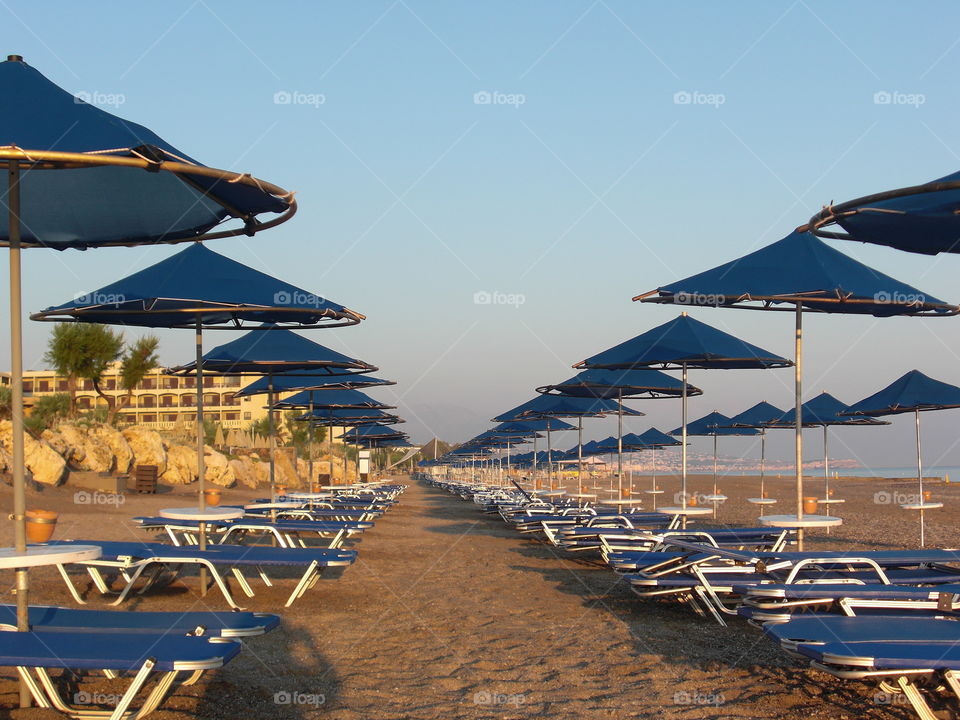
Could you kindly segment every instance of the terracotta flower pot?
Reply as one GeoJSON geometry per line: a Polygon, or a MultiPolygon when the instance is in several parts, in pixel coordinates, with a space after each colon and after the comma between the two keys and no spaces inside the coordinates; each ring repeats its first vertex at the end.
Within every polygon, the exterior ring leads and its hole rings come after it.
{"type": "Polygon", "coordinates": [[[697,505],[697,499],[696,495],[690,495],[687,500],[687,506],[692,507],[698,506],[697,505]]]}
{"type": "Polygon", "coordinates": [[[221,501],[221,491],[218,489],[209,489],[204,491],[205,504],[208,506],[218,506],[221,501]]]}
{"type": "Polygon", "coordinates": [[[803,497],[803,512],[806,514],[816,514],[818,510],[818,503],[816,497],[803,497]]]}
{"type": "Polygon", "coordinates": [[[32,543],[41,543],[48,542],[53,535],[58,517],[58,513],[52,511],[40,510],[27,510],[25,514],[26,516],[26,532],[28,541],[32,543]]]}

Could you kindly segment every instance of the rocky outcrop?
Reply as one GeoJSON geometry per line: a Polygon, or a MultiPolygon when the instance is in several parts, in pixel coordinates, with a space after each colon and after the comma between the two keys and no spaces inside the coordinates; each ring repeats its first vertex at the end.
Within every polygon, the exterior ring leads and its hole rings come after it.
{"type": "Polygon", "coordinates": [[[236,475],[226,456],[209,446],[205,446],[205,477],[207,482],[223,487],[233,487],[236,483],[236,475]]]}
{"type": "Polygon", "coordinates": [[[258,488],[258,476],[257,469],[253,466],[256,462],[246,455],[229,461],[229,464],[232,469],[237,482],[245,487],[253,489],[258,488]]]}
{"type": "Polygon", "coordinates": [[[113,457],[113,469],[116,473],[125,474],[130,470],[134,459],[134,454],[129,444],[120,431],[108,425],[96,425],[91,428],[90,436],[106,445],[113,457]]]}
{"type": "MultiPolygon", "coordinates": [[[[44,441],[38,440],[26,432],[24,438],[24,460],[26,468],[36,482],[48,485],[59,485],[64,481],[66,474],[66,462],[63,457],[44,441]]],[[[12,423],[8,420],[0,421],[0,447],[9,455],[12,451],[12,423]]],[[[12,457],[6,462],[12,465],[12,457]]]]}
{"type": "Polygon", "coordinates": [[[122,435],[128,444],[134,456],[134,463],[138,465],[157,465],[159,475],[165,474],[167,467],[167,454],[160,435],[156,432],[141,426],[132,426],[122,430],[122,435]]]}
{"type": "Polygon", "coordinates": [[[166,469],[160,477],[161,481],[173,485],[183,485],[195,482],[198,476],[197,455],[197,448],[183,445],[170,445],[166,452],[166,469]]]}

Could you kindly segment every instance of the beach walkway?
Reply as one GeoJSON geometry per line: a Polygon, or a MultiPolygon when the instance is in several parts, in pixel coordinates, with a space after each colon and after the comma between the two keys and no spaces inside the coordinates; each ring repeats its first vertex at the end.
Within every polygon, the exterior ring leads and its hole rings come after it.
{"type": "Polygon", "coordinates": [[[361,543],[360,560],[338,580],[323,588],[318,609],[307,604],[284,616],[284,635],[295,639],[290,649],[301,666],[295,688],[287,676],[280,690],[325,695],[321,712],[302,716],[334,719],[520,717],[575,718],[672,717],[695,718],[799,717],[807,707],[823,709],[815,695],[797,686],[798,673],[759,668],[757,659],[782,664],[783,660],[754,630],[720,628],[692,617],[686,609],[640,605],[610,570],[557,556],[549,547],[520,537],[470,503],[439,490],[411,483],[399,506],[382,518],[361,543]]]}

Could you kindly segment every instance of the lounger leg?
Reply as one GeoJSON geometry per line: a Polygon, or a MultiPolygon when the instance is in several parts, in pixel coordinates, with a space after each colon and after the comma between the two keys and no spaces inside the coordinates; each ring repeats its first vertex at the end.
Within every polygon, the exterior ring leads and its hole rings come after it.
{"type": "Polygon", "coordinates": [[[110,592],[109,587],[98,567],[91,566],[87,566],[87,571],[98,591],[102,594],[106,594],[110,592]]]}
{"type": "Polygon", "coordinates": [[[165,531],[170,539],[172,544],[175,546],[180,546],[179,540],[171,526],[165,526],[165,531]]]}
{"type": "Polygon", "coordinates": [[[136,582],[149,565],[154,563],[147,561],[140,564],[132,575],[116,600],[111,604],[116,606],[120,604],[125,600],[132,590],[136,582]]]}
{"type": "Polygon", "coordinates": [[[312,561],[289,597],[284,607],[290,607],[294,601],[300,597],[306,590],[309,582],[313,579],[316,572],[317,565],[317,561],[312,561]]]}
{"type": "Polygon", "coordinates": [[[131,720],[144,717],[155,710],[160,704],[169,692],[178,673],[177,671],[171,671],[164,674],[157,683],[153,690],[148,695],[141,709],[132,716],[131,720]]]}
{"type": "Polygon", "coordinates": [[[42,708],[50,708],[52,704],[36,682],[30,673],[30,669],[26,667],[19,667],[18,665],[17,670],[21,680],[30,692],[35,703],[42,708]]]}
{"type": "Polygon", "coordinates": [[[272,587],[273,583],[261,567],[257,566],[257,571],[260,577],[264,584],[268,587],[272,587]]]}
{"type": "Polygon", "coordinates": [[[943,674],[948,685],[954,693],[959,701],[960,699],[960,675],[958,675],[957,671],[949,670],[943,674]]]}
{"type": "Polygon", "coordinates": [[[252,598],[255,594],[242,572],[237,568],[233,568],[230,570],[243,591],[247,596],[252,598]]]}
{"type": "Polygon", "coordinates": [[[63,565],[59,563],[56,567],[65,583],[72,596],[77,603],[82,605],[86,603],[81,597],[70,579],[63,565]]]}
{"type": "Polygon", "coordinates": [[[229,605],[236,610],[243,610],[234,600],[230,591],[219,572],[213,564],[203,559],[200,564],[208,569],[214,581],[218,587],[229,605]]]}
{"type": "Polygon", "coordinates": [[[897,683],[910,702],[914,710],[921,720],[937,720],[937,716],[933,712],[927,703],[926,700],[914,683],[909,680],[904,676],[897,678],[897,683]]]}

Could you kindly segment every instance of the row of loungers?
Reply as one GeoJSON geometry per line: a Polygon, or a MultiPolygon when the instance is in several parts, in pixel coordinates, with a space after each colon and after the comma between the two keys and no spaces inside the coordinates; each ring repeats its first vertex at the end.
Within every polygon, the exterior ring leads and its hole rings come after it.
{"type": "Polygon", "coordinates": [[[636,596],[649,600],[678,602],[724,626],[735,618],[760,628],[789,655],[842,680],[879,681],[882,692],[903,697],[923,720],[938,718],[930,704],[946,705],[952,717],[960,713],[960,580],[960,551],[938,549],[894,551],[792,551],[795,529],[747,528],[680,528],[677,518],[641,512],[617,514],[610,510],[585,508],[535,499],[522,490],[440,481],[421,475],[417,478],[474,502],[519,530],[571,552],[594,554],[622,576],[636,596]]]}
{"type": "Polygon", "coordinates": [[[156,709],[176,685],[192,685],[207,671],[222,667],[240,652],[242,639],[264,634],[279,626],[279,615],[244,611],[234,599],[228,583],[233,578],[247,597],[254,597],[253,587],[243,571],[253,571],[267,587],[274,584],[267,571],[291,568],[298,577],[285,605],[289,606],[317,583],[322,570],[353,564],[358,550],[343,546],[373,526],[373,522],[396,503],[405,486],[388,482],[360,490],[352,490],[322,504],[282,499],[277,503],[262,501],[252,504],[240,520],[207,525],[208,545],[199,549],[199,524],[158,518],[135,518],[138,527],[168,539],[170,543],[84,540],[61,541],[50,545],[99,545],[101,558],[57,567],[74,600],[85,605],[70,573],[76,570],[89,574],[97,591],[108,595],[119,578],[122,586],[112,604],[120,604],[135,591],[140,596],[179,577],[186,568],[203,568],[233,612],[156,612],[100,610],[31,606],[29,632],[16,632],[16,607],[0,604],[0,630],[11,631],[0,633],[0,666],[15,668],[38,707],[55,709],[70,717],[130,720],[144,716],[156,709]],[[75,682],[83,676],[130,677],[128,686],[112,708],[71,705],[59,689],[65,684],[50,671],[63,671],[75,682]]]}

